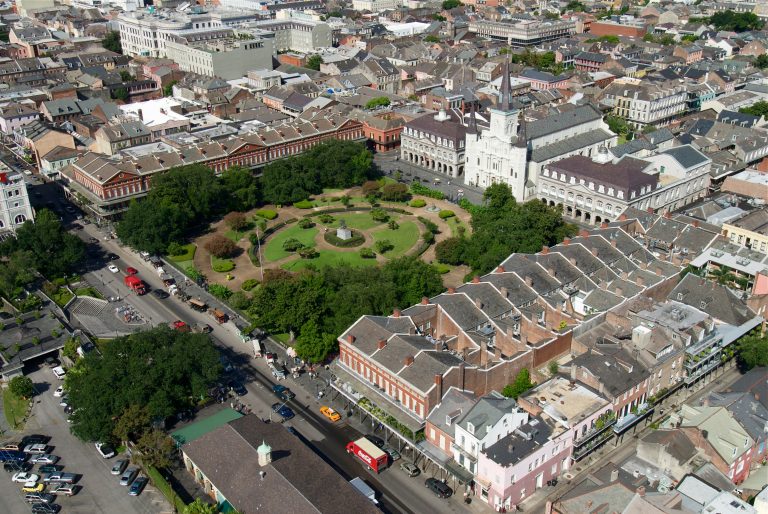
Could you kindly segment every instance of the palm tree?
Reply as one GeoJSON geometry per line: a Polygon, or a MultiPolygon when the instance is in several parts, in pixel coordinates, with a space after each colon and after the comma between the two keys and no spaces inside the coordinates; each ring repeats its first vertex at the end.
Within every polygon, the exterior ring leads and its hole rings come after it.
{"type": "Polygon", "coordinates": [[[736,277],[727,266],[723,266],[709,271],[708,277],[716,280],[718,284],[725,285],[730,283],[734,281],[736,277]]]}

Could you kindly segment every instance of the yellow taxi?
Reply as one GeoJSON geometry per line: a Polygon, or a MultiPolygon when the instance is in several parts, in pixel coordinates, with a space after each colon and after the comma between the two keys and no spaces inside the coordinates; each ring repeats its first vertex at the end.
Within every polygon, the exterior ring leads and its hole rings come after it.
{"type": "Polygon", "coordinates": [[[46,486],[42,483],[26,482],[22,488],[23,492],[31,493],[36,492],[42,492],[46,486]]]}
{"type": "Polygon", "coordinates": [[[341,419],[341,415],[333,409],[327,406],[321,406],[320,412],[333,422],[339,421],[341,419]]]}

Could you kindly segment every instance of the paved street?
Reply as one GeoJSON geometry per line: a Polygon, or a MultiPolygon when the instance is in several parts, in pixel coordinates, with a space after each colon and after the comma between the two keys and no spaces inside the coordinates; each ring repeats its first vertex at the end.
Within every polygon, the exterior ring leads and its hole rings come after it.
{"type": "Polygon", "coordinates": [[[374,161],[385,174],[394,175],[396,170],[402,171],[402,179],[409,184],[417,180],[426,186],[443,192],[448,200],[456,202],[460,193],[474,204],[482,204],[483,193],[481,189],[469,186],[463,184],[463,177],[453,180],[443,174],[427,170],[407,163],[398,159],[399,152],[380,153],[374,154],[374,161]],[[439,178],[439,182],[434,181],[439,178]]]}
{"type": "MultiPolygon", "coordinates": [[[[82,489],[73,497],[58,497],[55,502],[63,506],[62,512],[87,514],[98,513],[108,514],[123,513],[149,514],[169,511],[168,505],[163,496],[149,485],[139,497],[129,497],[127,488],[120,486],[118,477],[112,476],[110,471],[115,459],[102,459],[92,443],[83,443],[70,434],[69,425],[58,398],[53,397],[53,391],[61,384],[47,367],[43,366],[27,375],[34,381],[38,393],[34,399],[35,403],[24,434],[43,434],[51,437],[49,444],[54,447],[52,453],[60,457],[58,464],[64,465],[64,472],[74,473],[80,476],[77,483],[82,489]]],[[[16,514],[29,513],[29,508],[24,501],[20,486],[10,481],[10,473],[2,472],[0,476],[0,512],[16,514]]]]}

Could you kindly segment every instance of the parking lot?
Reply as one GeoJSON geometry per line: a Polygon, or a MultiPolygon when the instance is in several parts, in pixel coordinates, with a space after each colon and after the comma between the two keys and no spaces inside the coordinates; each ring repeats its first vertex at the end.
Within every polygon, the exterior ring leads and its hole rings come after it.
{"type": "MultiPolygon", "coordinates": [[[[162,495],[150,485],[137,497],[129,496],[127,487],[119,486],[119,477],[109,474],[115,459],[102,459],[92,443],[85,443],[72,436],[63,410],[53,392],[62,382],[56,379],[50,369],[44,365],[28,374],[33,381],[38,392],[34,399],[35,403],[32,414],[27,424],[24,434],[40,434],[52,437],[48,444],[54,447],[52,453],[60,457],[58,464],[64,465],[63,471],[80,475],[77,483],[81,489],[72,497],[57,497],[56,502],[61,505],[63,513],[145,513],[172,512],[162,495]]],[[[30,507],[25,503],[20,484],[11,483],[11,473],[3,471],[0,475],[0,513],[30,513],[30,507]]],[[[18,439],[5,437],[4,441],[18,439]]],[[[36,465],[32,472],[38,474],[36,465]]]]}

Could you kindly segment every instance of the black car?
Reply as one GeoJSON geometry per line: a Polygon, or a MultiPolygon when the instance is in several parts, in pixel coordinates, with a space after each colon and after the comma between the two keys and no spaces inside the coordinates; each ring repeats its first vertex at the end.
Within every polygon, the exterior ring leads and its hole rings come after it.
{"type": "Polygon", "coordinates": [[[21,462],[12,461],[4,463],[3,467],[5,471],[13,473],[23,471],[28,471],[32,468],[32,464],[29,462],[21,462]]]}
{"type": "Polygon", "coordinates": [[[95,244],[99,243],[99,240],[97,238],[91,237],[88,240],[89,243],[95,244]]]}
{"type": "Polygon", "coordinates": [[[46,444],[50,441],[51,437],[45,435],[35,434],[24,436],[22,439],[21,445],[23,446],[35,444],[46,444]]]}
{"type": "Polygon", "coordinates": [[[378,437],[373,435],[365,435],[366,440],[367,439],[372,443],[379,448],[383,448],[385,444],[385,441],[378,437]]]}
{"type": "Polygon", "coordinates": [[[242,383],[235,381],[230,381],[229,384],[230,389],[235,392],[238,396],[242,396],[246,395],[248,391],[242,383]]]}
{"type": "Polygon", "coordinates": [[[147,485],[148,481],[147,477],[139,476],[131,485],[129,491],[129,495],[136,496],[140,495],[146,485],[147,485]]]}
{"type": "Polygon", "coordinates": [[[56,514],[61,510],[61,506],[57,504],[51,503],[38,503],[33,505],[31,510],[32,514],[56,514]]]}
{"type": "Polygon", "coordinates": [[[161,299],[165,299],[169,297],[171,295],[165,291],[161,289],[153,289],[151,292],[156,298],[161,299]]]}
{"type": "Polygon", "coordinates": [[[108,260],[112,261],[121,259],[120,258],[119,255],[118,255],[114,253],[108,253],[107,256],[108,260]]]}
{"type": "Polygon", "coordinates": [[[277,384],[272,387],[273,391],[281,400],[286,401],[293,399],[296,395],[291,390],[286,387],[282,385],[277,384]]]}
{"type": "Polygon", "coordinates": [[[425,482],[425,486],[431,490],[437,497],[442,498],[446,498],[450,497],[453,493],[453,491],[446,483],[435,478],[428,478],[425,482]]]}

